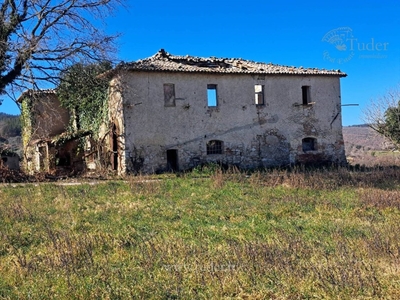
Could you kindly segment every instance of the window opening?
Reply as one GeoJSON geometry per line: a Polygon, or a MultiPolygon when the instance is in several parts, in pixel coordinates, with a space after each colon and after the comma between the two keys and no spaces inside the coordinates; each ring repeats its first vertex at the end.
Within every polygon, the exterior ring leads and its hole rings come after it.
{"type": "Polygon", "coordinates": [[[175,85],[173,84],[171,84],[167,83],[169,84],[164,84],[164,106],[167,107],[174,107],[176,106],[175,99],[175,85]]]}
{"type": "Polygon", "coordinates": [[[208,84],[207,87],[207,97],[208,107],[216,107],[218,103],[217,102],[217,85],[215,84],[208,84]]]}
{"type": "Polygon", "coordinates": [[[316,139],[314,138],[304,138],[302,141],[302,148],[304,152],[311,151],[317,150],[316,149],[316,139]]]}
{"type": "Polygon", "coordinates": [[[258,105],[264,105],[264,86],[262,85],[258,85],[258,84],[254,86],[255,90],[255,104],[258,105]]]}
{"type": "Polygon", "coordinates": [[[311,103],[310,98],[310,86],[302,86],[302,101],[303,105],[307,105],[311,103]]]}
{"type": "Polygon", "coordinates": [[[218,140],[212,140],[207,143],[207,155],[214,154],[222,154],[223,152],[223,142],[218,140]]]}

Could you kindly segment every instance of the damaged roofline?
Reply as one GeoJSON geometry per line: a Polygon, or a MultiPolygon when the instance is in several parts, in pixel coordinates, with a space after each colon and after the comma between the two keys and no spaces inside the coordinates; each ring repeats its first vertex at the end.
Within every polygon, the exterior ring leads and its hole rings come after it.
{"type": "MultiPolygon", "coordinates": [[[[235,73],[231,72],[224,72],[223,75],[233,75],[231,74],[238,75],[254,75],[277,76],[316,76],[325,77],[323,76],[330,77],[345,77],[349,76],[345,73],[341,72],[342,73],[332,74],[321,74],[309,73],[305,72],[303,73],[283,73],[285,72],[277,73],[272,73],[250,72],[235,73]]],[[[118,73],[118,71],[135,72],[147,72],[152,73],[156,72],[171,73],[192,73],[213,74],[222,74],[219,72],[214,72],[203,70],[205,71],[191,71],[169,70],[159,70],[155,69],[153,70],[131,69],[127,70],[119,69],[114,71],[111,77],[118,73]]]]}
{"type": "Polygon", "coordinates": [[[120,71],[164,72],[185,73],[205,73],[228,74],[270,75],[293,75],[316,76],[332,76],[345,77],[348,75],[340,70],[330,70],[314,68],[307,68],[290,66],[286,66],[269,63],[256,62],[239,58],[219,58],[211,57],[207,58],[188,56],[178,56],[172,55],[162,49],[151,57],[132,62],[122,62],[111,70],[100,75],[100,77],[111,78],[120,71]]]}

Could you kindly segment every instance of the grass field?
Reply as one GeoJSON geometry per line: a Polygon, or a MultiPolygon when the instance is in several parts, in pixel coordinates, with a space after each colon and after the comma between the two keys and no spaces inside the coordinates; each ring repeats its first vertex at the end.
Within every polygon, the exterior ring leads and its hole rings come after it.
{"type": "Polygon", "coordinates": [[[199,171],[179,176],[168,175],[159,180],[149,177],[130,177],[123,181],[111,181],[93,185],[62,186],[53,184],[0,187],[0,298],[11,299],[352,299],[400,299],[400,169],[382,168],[363,172],[344,169],[318,170],[267,171],[248,175],[233,171],[224,173],[219,170],[199,171]]]}

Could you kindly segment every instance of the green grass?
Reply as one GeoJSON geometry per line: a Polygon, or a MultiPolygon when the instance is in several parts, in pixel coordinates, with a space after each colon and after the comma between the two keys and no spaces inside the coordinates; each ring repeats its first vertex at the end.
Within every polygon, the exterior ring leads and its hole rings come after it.
{"type": "Polygon", "coordinates": [[[142,177],[133,177],[123,181],[106,182],[95,185],[62,186],[51,184],[1,187],[0,195],[0,299],[268,299],[398,299],[400,294],[400,172],[395,169],[377,170],[367,173],[339,169],[312,171],[303,170],[256,173],[247,176],[238,172],[213,171],[209,177],[200,176],[199,171],[179,177],[165,175],[162,180],[149,181],[142,177]]]}

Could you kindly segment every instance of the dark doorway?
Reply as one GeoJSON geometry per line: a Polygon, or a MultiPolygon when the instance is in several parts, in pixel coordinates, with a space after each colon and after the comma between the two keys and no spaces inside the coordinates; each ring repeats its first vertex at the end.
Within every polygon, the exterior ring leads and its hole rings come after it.
{"type": "Polygon", "coordinates": [[[39,165],[40,171],[45,171],[45,163],[47,159],[47,151],[46,146],[40,146],[38,147],[39,157],[39,165]]]}
{"type": "Polygon", "coordinates": [[[167,150],[167,167],[169,171],[178,171],[179,167],[178,166],[178,151],[175,149],[169,149],[171,150],[167,150]]]}
{"type": "Polygon", "coordinates": [[[111,158],[112,168],[114,170],[118,170],[118,140],[117,127],[114,123],[112,130],[112,139],[111,144],[112,142],[112,160],[111,158]]]}
{"type": "Polygon", "coordinates": [[[69,153],[65,151],[62,150],[64,149],[59,149],[55,155],[56,162],[56,166],[70,166],[71,162],[71,158],[69,153]]]}

